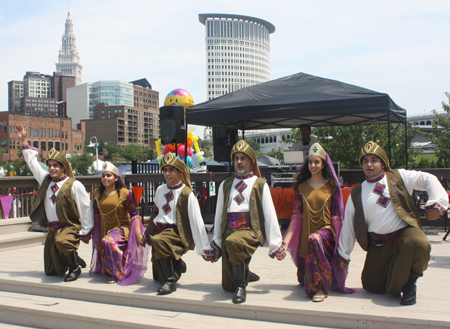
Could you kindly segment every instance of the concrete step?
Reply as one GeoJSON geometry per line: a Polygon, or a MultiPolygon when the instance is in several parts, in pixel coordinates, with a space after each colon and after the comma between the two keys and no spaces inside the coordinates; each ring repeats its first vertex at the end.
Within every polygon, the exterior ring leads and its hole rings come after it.
{"type": "Polygon", "coordinates": [[[30,228],[31,224],[29,217],[23,217],[21,218],[1,219],[0,222],[0,236],[14,233],[25,232],[30,228]]]}
{"type": "MultiPolygon", "coordinates": [[[[190,297],[190,287],[184,287],[180,284],[175,294],[164,296],[159,296],[154,293],[159,286],[159,282],[149,287],[126,287],[105,284],[106,277],[95,275],[84,275],[84,278],[72,283],[63,283],[61,278],[52,277],[41,283],[33,283],[22,281],[0,279],[0,290],[5,292],[0,298],[0,304],[6,304],[0,308],[4,308],[11,304],[9,300],[4,301],[3,298],[8,296],[7,292],[11,292],[13,296],[21,296],[25,299],[35,300],[37,305],[61,305],[63,301],[50,302],[54,299],[63,299],[65,303],[76,303],[78,317],[82,309],[96,309],[95,314],[100,315],[107,309],[108,314],[120,314],[119,309],[136,308],[143,310],[149,310],[170,318],[175,317],[180,318],[181,314],[188,313],[198,318],[218,318],[227,323],[227,328],[231,327],[229,320],[255,321],[263,323],[268,322],[283,324],[329,328],[386,328],[393,329],[416,328],[439,329],[448,328],[450,324],[450,318],[447,322],[437,318],[422,319],[415,317],[410,317],[374,313],[368,314],[361,310],[354,311],[359,300],[343,297],[342,302],[350,307],[328,308],[324,305],[323,309],[312,308],[298,309],[294,306],[288,307],[280,307],[276,303],[269,306],[257,300],[257,296],[248,295],[248,301],[244,304],[235,305],[230,302],[231,293],[224,292],[212,298],[204,298],[200,300],[190,297]],[[50,301],[43,304],[37,301],[42,299],[50,301]],[[90,282],[81,284],[81,280],[90,282]],[[61,282],[50,283],[49,280],[61,282]]],[[[134,328],[128,321],[124,324],[114,317],[113,322],[107,321],[107,328],[134,328]]],[[[156,328],[182,328],[171,322],[167,327],[154,324],[156,328]]],[[[30,322],[11,322],[26,325],[42,325],[41,322],[34,324],[30,322]]],[[[141,323],[137,321],[136,328],[140,328],[141,323]]],[[[194,328],[204,328],[196,323],[194,328]]],[[[89,315],[85,321],[92,321],[89,315]]],[[[17,308],[10,311],[21,312],[17,308]]],[[[45,328],[54,328],[46,324],[45,328]]],[[[99,323],[97,328],[104,328],[99,323]]]]}
{"type": "MultiPolygon", "coordinates": [[[[35,296],[6,292],[0,292],[0,318],[6,323],[42,328],[71,329],[87,328],[92,329],[99,329],[156,328],[221,328],[241,327],[267,329],[278,328],[298,328],[298,325],[252,320],[247,320],[191,313],[187,312],[167,311],[109,304],[73,300],[62,298],[35,296]]],[[[300,326],[300,328],[313,328],[309,326],[300,326]]],[[[324,327],[313,327],[319,329],[324,327]]]]}
{"type": "Polygon", "coordinates": [[[13,233],[4,235],[0,235],[0,252],[3,252],[33,246],[40,245],[44,244],[47,233],[35,232],[20,232],[18,233],[13,233]]]}
{"type": "MultiPolygon", "coordinates": [[[[298,284],[295,265],[289,260],[281,262],[269,259],[267,248],[258,248],[249,267],[260,276],[262,280],[248,284],[246,303],[238,305],[231,304],[232,293],[223,290],[221,286],[221,262],[215,264],[207,263],[194,252],[189,252],[182,257],[188,265],[188,270],[177,284],[177,292],[167,296],[155,295],[160,284],[152,279],[151,262],[143,279],[134,285],[124,286],[106,283],[107,277],[100,275],[91,275],[85,268],[78,281],[67,283],[63,282],[63,277],[47,276],[43,273],[43,246],[24,248],[0,253],[0,291],[23,294],[28,297],[59,298],[75,302],[86,303],[90,308],[97,304],[108,305],[96,310],[103,313],[105,307],[117,307],[136,308],[142,310],[160,310],[157,312],[176,312],[178,318],[188,316],[200,318],[208,316],[215,327],[216,320],[224,327],[230,328],[235,320],[252,321],[268,322],[277,328],[279,323],[336,328],[393,328],[425,328],[438,329],[450,327],[450,310],[448,306],[450,291],[450,286],[443,281],[450,268],[448,260],[448,242],[442,241],[443,233],[429,235],[433,247],[429,268],[418,282],[418,300],[416,305],[404,307],[399,304],[399,298],[384,294],[371,294],[365,291],[349,295],[333,291],[323,303],[314,303],[305,294],[304,289],[298,284]]],[[[348,287],[361,288],[361,270],[366,254],[358,248],[353,251],[347,283],[348,287]]],[[[79,254],[88,264],[91,257],[92,245],[80,244],[79,254]]],[[[198,327],[188,321],[189,326],[198,327]]],[[[252,329],[256,326],[246,324],[252,329]]]]}

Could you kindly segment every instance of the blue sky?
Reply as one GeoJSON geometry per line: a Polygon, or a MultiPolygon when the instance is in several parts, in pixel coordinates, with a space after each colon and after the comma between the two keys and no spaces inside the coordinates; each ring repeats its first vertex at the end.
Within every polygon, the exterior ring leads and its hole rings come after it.
{"type": "MultiPolygon", "coordinates": [[[[78,49],[83,67],[83,82],[94,82],[100,80],[116,80],[131,81],[145,77],[160,94],[160,105],[168,92],[176,88],[186,89],[193,95],[195,103],[206,101],[205,52],[204,26],[198,22],[198,13],[227,13],[254,16],[275,24],[276,30],[271,36],[271,78],[273,79],[301,72],[341,81],[388,94],[399,105],[405,108],[410,116],[430,113],[433,109],[441,110],[441,102],[447,100],[443,92],[450,91],[450,45],[448,39],[450,28],[450,1],[444,0],[415,1],[411,0],[384,1],[276,0],[213,1],[209,0],[185,1],[103,0],[71,0],[70,7],[78,49]]],[[[21,80],[26,71],[37,71],[48,74],[54,72],[69,5],[65,0],[34,0],[30,1],[2,1],[0,8],[0,87],[0,111],[7,111],[7,81],[21,80]]]]}

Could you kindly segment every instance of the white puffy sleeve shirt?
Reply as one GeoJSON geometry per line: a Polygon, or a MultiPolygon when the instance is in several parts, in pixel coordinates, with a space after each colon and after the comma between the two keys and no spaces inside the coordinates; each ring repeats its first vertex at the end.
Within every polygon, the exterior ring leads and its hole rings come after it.
{"type": "MultiPolygon", "coordinates": [[[[379,203],[380,194],[375,193],[375,189],[377,185],[383,189],[382,196],[390,198],[386,175],[380,180],[371,184],[365,180],[362,184],[361,195],[363,206],[363,210],[368,231],[380,234],[385,234],[394,232],[408,225],[399,217],[390,201],[385,207],[379,203]]],[[[428,200],[425,206],[427,210],[438,208],[441,216],[448,207],[448,196],[445,190],[435,176],[431,174],[418,171],[399,169],[399,172],[402,178],[407,191],[412,195],[413,190],[419,190],[426,191],[428,195],[428,200]]],[[[345,219],[340,236],[338,249],[339,255],[349,261],[356,239],[353,225],[354,221],[355,207],[350,196],[346,202],[345,219]]]]}
{"type": "MultiPolygon", "coordinates": [[[[269,255],[276,251],[282,245],[282,238],[275,209],[268,185],[265,183],[262,195],[262,204],[266,237],[266,241],[264,246],[269,247],[269,255]]],[[[239,205],[234,199],[240,192],[234,187],[242,180],[236,178],[233,180],[227,207],[227,212],[249,212],[249,205],[250,195],[257,177],[257,175],[243,180],[248,187],[240,193],[244,196],[244,201],[239,205]]],[[[219,188],[217,199],[217,203],[215,215],[213,242],[221,248],[221,235],[222,237],[221,226],[222,215],[224,203],[223,181],[219,188]]]]}
{"type": "MultiPolygon", "coordinates": [[[[77,180],[72,184],[71,195],[76,204],[78,212],[80,216],[81,226],[80,235],[88,235],[94,227],[93,208],[92,203],[86,190],[83,184],[77,180]]],[[[27,163],[36,180],[41,184],[49,173],[41,167],[37,159],[38,151],[37,149],[25,146],[23,149],[23,153],[25,160],[27,163]]],[[[44,205],[48,221],[49,222],[59,221],[56,212],[56,205],[50,199],[53,194],[51,187],[56,184],[57,184],[59,188],[55,193],[56,196],[59,193],[60,189],[67,179],[57,182],[51,182],[46,192],[46,196],[44,199],[44,205]]]]}
{"type": "MultiPolygon", "coordinates": [[[[176,218],[176,207],[178,200],[178,198],[184,185],[182,187],[175,189],[169,189],[166,183],[160,186],[159,186],[155,194],[154,201],[159,210],[158,214],[153,221],[154,223],[169,224],[175,225],[177,223],[176,218]],[[171,190],[174,198],[168,203],[165,195],[170,192],[171,190]],[[168,209],[166,203],[170,209],[167,214],[163,208],[164,206],[168,209]]],[[[202,255],[204,250],[211,250],[209,242],[200,209],[198,201],[194,194],[190,192],[188,199],[188,215],[192,234],[196,249],[197,254],[202,255]]]]}

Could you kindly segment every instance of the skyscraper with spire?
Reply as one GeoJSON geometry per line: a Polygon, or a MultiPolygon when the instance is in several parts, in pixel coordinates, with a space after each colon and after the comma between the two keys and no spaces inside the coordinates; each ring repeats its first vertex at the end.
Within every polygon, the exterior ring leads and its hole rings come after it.
{"type": "Polygon", "coordinates": [[[65,76],[74,76],[76,85],[82,84],[82,66],[80,63],[80,58],[79,53],[76,47],[76,38],[73,32],[73,25],[70,13],[68,10],[68,13],[65,25],[65,31],[62,37],[62,45],[60,49],[58,59],[58,63],[56,63],[56,72],[60,73],[65,76]]]}

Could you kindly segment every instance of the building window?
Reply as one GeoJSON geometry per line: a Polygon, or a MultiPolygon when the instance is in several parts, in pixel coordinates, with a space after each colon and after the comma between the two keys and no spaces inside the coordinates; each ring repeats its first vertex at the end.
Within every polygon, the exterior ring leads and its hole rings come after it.
{"type": "Polygon", "coordinates": [[[45,141],[41,141],[41,150],[46,151],[46,142],[45,141]]]}
{"type": "Polygon", "coordinates": [[[39,142],[37,141],[33,141],[33,147],[37,149],[39,148],[39,142]]]}
{"type": "Polygon", "coordinates": [[[60,143],[59,142],[55,142],[55,149],[58,151],[60,151],[60,143]]]}
{"type": "Polygon", "coordinates": [[[39,137],[38,134],[39,133],[38,129],[33,129],[33,137],[39,137]]]}
{"type": "Polygon", "coordinates": [[[52,147],[53,149],[53,142],[49,141],[48,144],[49,151],[52,147]]]}
{"type": "Polygon", "coordinates": [[[39,120],[39,117],[37,115],[36,117],[36,122],[40,121],[39,120]]]}

